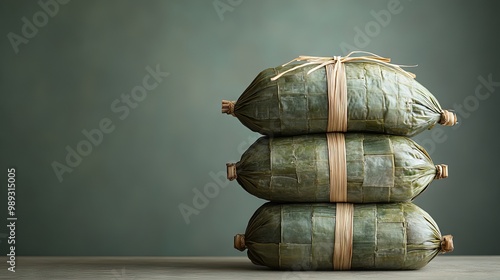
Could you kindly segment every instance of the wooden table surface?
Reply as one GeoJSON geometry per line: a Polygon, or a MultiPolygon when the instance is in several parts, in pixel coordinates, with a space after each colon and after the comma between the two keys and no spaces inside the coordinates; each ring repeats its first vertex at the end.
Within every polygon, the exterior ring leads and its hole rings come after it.
{"type": "Polygon", "coordinates": [[[7,270],[7,257],[0,258],[2,263],[0,274],[0,279],[115,279],[119,280],[134,279],[274,279],[369,279],[403,279],[407,280],[414,279],[500,279],[500,256],[438,256],[423,269],[411,271],[303,271],[273,271],[266,268],[254,265],[245,257],[23,257],[16,257],[16,272],[12,273],[7,270]]]}

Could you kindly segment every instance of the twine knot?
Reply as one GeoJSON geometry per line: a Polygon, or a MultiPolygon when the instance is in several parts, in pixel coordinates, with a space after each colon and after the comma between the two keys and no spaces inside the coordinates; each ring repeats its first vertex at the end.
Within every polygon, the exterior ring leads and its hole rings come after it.
{"type": "Polygon", "coordinates": [[[236,163],[228,163],[226,164],[227,170],[227,179],[231,181],[232,181],[237,178],[236,167],[236,163]]]}
{"type": "Polygon", "coordinates": [[[230,114],[234,116],[235,116],[234,111],[235,103],[234,101],[222,100],[222,113],[230,114]]]}
{"type": "Polygon", "coordinates": [[[455,113],[445,110],[444,109],[441,113],[441,118],[439,122],[441,124],[447,126],[452,126],[456,124],[457,122],[457,117],[455,113]]]}
{"type": "Polygon", "coordinates": [[[453,240],[453,236],[451,235],[446,235],[442,237],[440,245],[441,247],[440,252],[443,253],[452,252],[454,249],[453,240]]]}
{"type": "Polygon", "coordinates": [[[244,251],[246,248],[245,240],[245,236],[242,234],[236,234],[234,237],[234,248],[240,251],[244,251]]]}
{"type": "Polygon", "coordinates": [[[435,179],[443,179],[448,177],[448,166],[444,164],[434,166],[436,167],[436,172],[435,179]]]}

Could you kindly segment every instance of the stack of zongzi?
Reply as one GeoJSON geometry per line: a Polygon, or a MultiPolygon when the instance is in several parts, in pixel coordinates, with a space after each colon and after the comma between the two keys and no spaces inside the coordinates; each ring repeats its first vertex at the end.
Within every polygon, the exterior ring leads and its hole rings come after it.
{"type": "Polygon", "coordinates": [[[456,115],[441,108],[434,96],[414,79],[413,75],[387,59],[370,53],[356,52],[362,56],[330,57],[300,57],[285,65],[262,71],[236,102],[222,101],[222,112],[235,116],[247,127],[266,136],[260,138],[243,154],[240,162],[227,164],[228,179],[237,181],[249,193],[270,201],[258,209],[249,222],[245,234],[235,235],[234,246],[240,250],[248,249],[248,256],[253,263],[279,269],[308,270],[390,269],[416,269],[424,266],[439,253],[453,250],[452,236],[442,236],[434,220],[425,212],[410,201],[426,189],[433,179],[447,178],[448,171],[447,165],[434,165],[426,151],[408,137],[433,127],[437,123],[453,126],[456,122],[456,115]]]}

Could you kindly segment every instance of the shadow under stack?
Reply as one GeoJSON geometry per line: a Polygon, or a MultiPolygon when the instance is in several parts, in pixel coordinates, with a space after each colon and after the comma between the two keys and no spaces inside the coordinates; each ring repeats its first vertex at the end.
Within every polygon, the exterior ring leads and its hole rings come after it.
{"type": "Polygon", "coordinates": [[[265,135],[256,141],[242,156],[240,162],[227,164],[228,179],[237,181],[248,193],[270,201],[259,208],[250,219],[245,234],[236,234],[233,247],[242,251],[246,249],[249,259],[256,264],[284,270],[388,270],[417,269],[423,267],[437,255],[454,250],[452,235],[442,236],[437,225],[431,216],[411,201],[428,187],[432,180],[448,177],[448,165],[435,165],[425,149],[409,138],[438,124],[450,126],[457,122],[455,114],[442,109],[434,96],[414,79],[414,75],[393,64],[388,59],[367,52],[354,52],[344,57],[300,57],[280,67],[266,69],[258,75],[236,102],[222,101],[222,112],[235,116],[251,130],[265,135]]]}

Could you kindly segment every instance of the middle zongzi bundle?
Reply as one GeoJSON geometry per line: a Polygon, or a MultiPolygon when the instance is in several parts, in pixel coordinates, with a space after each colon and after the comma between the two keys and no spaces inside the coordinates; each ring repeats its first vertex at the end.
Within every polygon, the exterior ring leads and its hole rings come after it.
{"type": "Polygon", "coordinates": [[[260,198],[272,201],[287,202],[339,202],[362,203],[385,202],[402,202],[411,200],[421,193],[434,179],[446,178],[448,174],[447,165],[434,165],[430,157],[424,149],[409,138],[399,136],[365,133],[328,133],[288,137],[261,137],[244,152],[240,161],[234,164],[228,164],[228,179],[235,179],[248,192],[260,198]]]}

